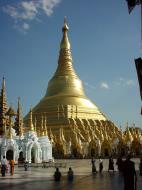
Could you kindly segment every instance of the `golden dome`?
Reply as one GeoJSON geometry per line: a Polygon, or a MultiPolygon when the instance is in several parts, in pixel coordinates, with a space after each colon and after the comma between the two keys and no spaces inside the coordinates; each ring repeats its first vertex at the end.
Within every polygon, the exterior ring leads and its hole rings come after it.
{"type": "MultiPolygon", "coordinates": [[[[46,121],[46,125],[48,132],[49,137],[52,142],[55,149],[55,148],[59,141],[65,144],[71,142],[72,151],[74,150],[81,151],[81,147],[78,147],[81,141],[89,143],[95,139],[99,139],[102,143],[106,138],[109,142],[109,133],[114,130],[115,125],[105,117],[105,116],[98,108],[85,94],[83,84],[73,68],[73,62],[71,52],[71,46],[68,38],[68,34],[69,28],[65,19],[64,24],[62,29],[63,35],[60,45],[59,57],[58,62],[57,68],[53,76],[50,80],[48,84],[47,90],[45,95],[36,106],[32,109],[33,116],[33,120],[37,119],[36,120],[36,124],[37,132],[41,131],[43,122],[41,118],[44,116],[46,121]],[[106,133],[104,136],[104,128],[106,133]]],[[[29,129],[28,123],[30,112],[24,119],[25,126],[29,129]]]]}
{"type": "Polygon", "coordinates": [[[77,110],[77,111],[82,110],[83,114],[85,112],[90,113],[90,117],[89,118],[97,119],[106,120],[105,116],[101,113],[95,104],[87,98],[84,92],[84,90],[82,82],[74,71],[72,57],[71,53],[70,44],[67,33],[69,29],[69,28],[65,19],[63,29],[62,27],[63,37],[61,41],[59,57],[57,69],[55,73],[51,79],[48,84],[48,87],[45,95],[33,110],[33,115],[40,114],[48,114],[53,107],[58,111],[59,109],[63,109],[63,111],[68,110],[70,113],[72,109],[77,110]]]}

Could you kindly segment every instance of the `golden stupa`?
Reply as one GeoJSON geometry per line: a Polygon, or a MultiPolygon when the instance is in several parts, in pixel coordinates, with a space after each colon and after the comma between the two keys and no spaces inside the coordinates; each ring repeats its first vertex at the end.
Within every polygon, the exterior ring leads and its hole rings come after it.
{"type": "MultiPolygon", "coordinates": [[[[58,65],[55,73],[48,83],[48,87],[45,95],[40,101],[32,110],[33,120],[36,124],[36,130],[39,136],[43,133],[43,126],[53,143],[55,151],[58,151],[58,149],[66,154],[66,150],[65,145],[70,143],[75,151],[81,153],[81,143],[85,142],[90,143],[95,139],[100,138],[106,138],[106,142],[108,140],[103,131],[112,132],[115,128],[117,132],[118,131],[117,127],[110,121],[106,117],[99,109],[90,99],[86,97],[83,86],[82,82],[77,75],[73,67],[73,62],[71,52],[71,46],[68,37],[68,32],[69,28],[65,18],[64,23],[62,30],[63,36],[60,45],[60,50],[59,54],[58,65]]],[[[29,112],[24,120],[25,126],[28,125],[29,117],[29,112]]]]}

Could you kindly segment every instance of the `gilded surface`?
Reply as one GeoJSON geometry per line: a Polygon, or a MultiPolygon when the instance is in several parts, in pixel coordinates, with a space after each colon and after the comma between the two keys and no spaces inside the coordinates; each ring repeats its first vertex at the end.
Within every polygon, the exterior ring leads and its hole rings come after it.
{"type": "Polygon", "coordinates": [[[132,132],[127,129],[124,134],[110,121],[106,117],[99,109],[90,99],[86,97],[83,86],[82,82],[74,71],[72,58],[71,51],[71,46],[67,34],[69,29],[66,20],[65,21],[62,29],[63,35],[61,42],[57,69],[56,70],[53,76],[49,81],[47,90],[45,95],[37,105],[33,108],[32,113],[33,121],[36,121],[33,129],[28,123],[31,122],[31,117],[29,113],[25,118],[25,125],[32,130],[37,130],[38,136],[42,136],[48,134],[53,146],[53,152],[55,156],[62,156],[72,154],[76,157],[77,156],[90,155],[109,155],[115,152],[119,152],[123,153],[130,148],[129,144],[133,142],[133,146],[138,147],[139,145],[137,142],[138,139],[142,138],[141,135],[136,134],[136,132],[132,134],[132,132]]]}

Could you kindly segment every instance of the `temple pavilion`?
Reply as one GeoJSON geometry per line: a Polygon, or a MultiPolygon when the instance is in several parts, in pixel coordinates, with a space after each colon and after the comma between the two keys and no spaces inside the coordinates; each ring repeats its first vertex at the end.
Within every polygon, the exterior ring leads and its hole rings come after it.
{"type": "Polygon", "coordinates": [[[2,87],[0,95],[0,158],[4,157],[5,155],[7,160],[14,160],[16,164],[17,163],[23,162],[36,163],[48,162],[52,160],[52,146],[51,142],[50,142],[46,132],[41,134],[39,138],[34,127],[32,121],[32,109],[30,109],[30,111],[28,121],[28,125],[25,131],[25,128],[23,122],[22,111],[20,102],[20,98],[18,98],[17,112],[15,112],[12,106],[8,107],[6,97],[5,80],[3,77],[2,86],[2,87]]]}

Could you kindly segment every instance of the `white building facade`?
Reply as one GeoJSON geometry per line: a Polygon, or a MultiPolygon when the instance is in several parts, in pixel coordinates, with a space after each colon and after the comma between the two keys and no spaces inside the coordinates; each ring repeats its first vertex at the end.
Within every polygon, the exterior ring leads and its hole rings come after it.
{"type": "Polygon", "coordinates": [[[21,161],[26,161],[30,163],[38,163],[47,162],[52,160],[52,145],[49,140],[48,136],[45,136],[37,137],[37,133],[34,131],[29,131],[25,133],[22,137],[17,136],[14,129],[12,129],[12,138],[5,135],[4,136],[0,138],[0,157],[6,156],[7,160],[13,159],[15,162],[16,163],[20,162],[21,161]]]}

